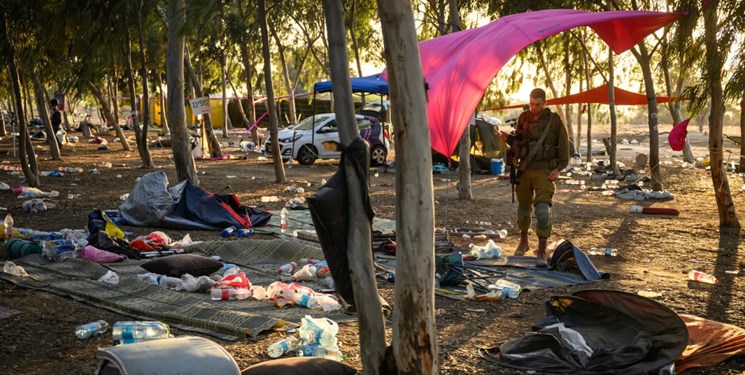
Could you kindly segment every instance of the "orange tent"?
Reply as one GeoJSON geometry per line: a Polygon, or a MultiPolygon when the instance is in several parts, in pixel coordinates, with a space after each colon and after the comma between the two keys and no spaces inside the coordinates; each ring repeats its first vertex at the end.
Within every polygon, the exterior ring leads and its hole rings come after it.
{"type": "MultiPolygon", "coordinates": [[[[607,84],[580,93],[558,98],[551,99],[547,100],[547,105],[558,105],[582,103],[588,103],[609,104],[609,90],[607,84]]],[[[634,93],[614,86],[615,100],[615,105],[643,105],[647,104],[647,99],[646,94],[634,93]]],[[[517,104],[508,106],[486,109],[483,111],[492,110],[500,110],[518,108],[522,108],[523,104],[517,104]]],[[[673,98],[661,96],[657,98],[657,103],[667,103],[673,100],[681,100],[681,98],[673,98]]]]}

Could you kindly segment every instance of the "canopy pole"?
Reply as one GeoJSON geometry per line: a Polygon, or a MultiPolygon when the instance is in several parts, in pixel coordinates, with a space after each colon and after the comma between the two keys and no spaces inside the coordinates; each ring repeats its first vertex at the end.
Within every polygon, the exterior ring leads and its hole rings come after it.
{"type": "Polygon", "coordinates": [[[314,87],[313,94],[312,117],[311,136],[311,151],[313,146],[315,146],[315,142],[314,138],[315,134],[315,128],[316,122],[315,124],[316,104],[316,91],[314,87]]]}

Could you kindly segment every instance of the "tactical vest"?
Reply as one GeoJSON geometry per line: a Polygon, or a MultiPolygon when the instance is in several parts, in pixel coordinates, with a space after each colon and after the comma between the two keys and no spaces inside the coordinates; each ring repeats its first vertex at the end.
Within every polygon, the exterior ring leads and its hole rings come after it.
{"type": "MultiPolygon", "coordinates": [[[[532,113],[526,112],[520,116],[515,135],[513,144],[513,148],[518,159],[519,163],[523,163],[533,148],[535,148],[546,126],[550,126],[555,115],[548,109],[544,109],[538,119],[534,119],[532,113]]],[[[550,129],[542,145],[541,149],[536,152],[527,168],[532,169],[553,169],[558,163],[557,157],[558,153],[557,146],[557,134],[555,129],[550,129]]]]}

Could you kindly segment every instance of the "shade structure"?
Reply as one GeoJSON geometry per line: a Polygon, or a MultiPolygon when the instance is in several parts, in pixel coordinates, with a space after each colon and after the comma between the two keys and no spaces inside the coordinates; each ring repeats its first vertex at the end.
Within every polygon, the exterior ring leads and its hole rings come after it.
{"type": "MultiPolygon", "coordinates": [[[[383,79],[382,74],[370,75],[372,76],[351,78],[352,93],[353,92],[375,93],[384,95],[388,95],[388,83],[383,79]]],[[[323,81],[315,83],[313,87],[315,93],[332,92],[332,81],[323,81]]]]}
{"type": "Polygon", "coordinates": [[[589,26],[617,53],[622,53],[640,42],[649,34],[678,18],[681,13],[670,13],[631,11],[591,12],[562,9],[553,9],[517,14],[503,17],[479,28],[466,30],[425,41],[419,43],[421,63],[424,76],[429,86],[427,111],[433,149],[445,155],[452,155],[470,119],[490,82],[507,62],[517,53],[531,43],[579,26],[589,26]]]}
{"type": "MultiPolygon", "coordinates": [[[[609,86],[607,84],[575,94],[547,100],[547,105],[559,105],[583,103],[609,104],[609,86]]],[[[648,105],[648,97],[644,94],[631,92],[614,86],[614,93],[615,105],[648,105]]],[[[672,98],[664,96],[656,97],[657,103],[666,103],[677,100],[684,100],[681,98],[672,98]]],[[[521,108],[525,104],[517,104],[507,106],[491,108],[486,110],[499,110],[521,108]]]]}

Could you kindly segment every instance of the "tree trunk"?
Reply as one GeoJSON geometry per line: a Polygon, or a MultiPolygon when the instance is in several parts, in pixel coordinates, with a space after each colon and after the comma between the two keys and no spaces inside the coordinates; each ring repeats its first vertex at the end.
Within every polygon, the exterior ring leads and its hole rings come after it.
{"type": "Polygon", "coordinates": [[[124,150],[128,151],[131,150],[130,146],[119,124],[115,122],[109,106],[100,89],[99,89],[90,81],[88,81],[87,84],[89,88],[100,104],[106,121],[112,124],[124,150]]]}
{"type": "Polygon", "coordinates": [[[657,103],[650,63],[650,58],[645,43],[643,42],[639,44],[639,52],[634,54],[640,64],[643,74],[646,94],[648,99],[648,115],[650,139],[650,149],[649,162],[651,173],[651,177],[652,191],[663,191],[663,183],[660,170],[659,145],[658,112],[657,103]]]}
{"type": "MultiPolygon", "coordinates": [[[[541,46],[537,43],[535,44],[542,68],[546,77],[546,81],[549,87],[554,98],[559,98],[560,95],[554,84],[552,77],[548,69],[547,63],[545,60],[541,46]]],[[[560,106],[557,106],[556,112],[559,116],[563,123],[567,126],[570,124],[567,119],[566,115],[560,106]]],[[[567,134],[573,134],[571,127],[567,127],[567,134]]]]}
{"type": "Polygon", "coordinates": [[[48,135],[47,140],[50,149],[50,153],[53,160],[61,160],[60,148],[47,111],[46,110],[46,99],[44,93],[44,87],[42,84],[37,71],[31,73],[31,78],[34,89],[37,102],[37,106],[39,109],[39,115],[44,125],[44,127],[48,135]]]}
{"type": "Polygon", "coordinates": [[[163,90],[163,86],[162,75],[159,74],[159,89],[161,100],[161,122],[162,130],[165,135],[170,135],[170,130],[168,122],[166,96],[163,90]]]}
{"type": "Polygon", "coordinates": [[[617,158],[617,120],[615,104],[615,97],[614,84],[615,80],[613,50],[608,46],[609,56],[608,62],[609,70],[609,81],[608,85],[609,89],[609,95],[610,127],[610,138],[609,157],[613,172],[616,177],[621,175],[618,167],[617,158]]]}
{"type": "Polygon", "coordinates": [[[142,102],[142,111],[143,125],[141,135],[141,142],[146,144],[148,129],[151,123],[150,116],[148,75],[146,61],[146,55],[142,23],[141,10],[139,9],[133,13],[135,13],[137,26],[139,45],[140,43],[139,53],[141,68],[142,92],[143,90],[142,102]]]}
{"type": "MultiPolygon", "coordinates": [[[[136,83],[132,66],[131,39],[126,19],[125,17],[125,51],[124,56],[126,64],[126,71],[128,79],[129,94],[131,102],[132,111],[136,111],[136,83]]],[[[148,169],[154,168],[154,164],[147,144],[147,138],[143,139],[141,135],[142,130],[140,127],[139,116],[132,116],[132,120],[135,134],[136,144],[142,163],[142,167],[148,169]]]]}
{"type": "Polygon", "coordinates": [[[226,71],[227,57],[224,52],[221,58],[221,72],[222,94],[221,104],[222,112],[222,122],[223,138],[229,138],[228,117],[227,87],[226,78],[227,74],[226,71]]]}
{"type": "MultiPolygon", "coordinates": [[[[248,51],[245,43],[240,45],[241,56],[244,67],[244,71],[246,76],[246,80],[248,101],[248,111],[247,113],[250,126],[256,122],[256,111],[253,96],[253,88],[251,78],[253,68],[248,57],[248,51]]],[[[258,124],[251,129],[252,141],[259,147],[258,130],[258,124]]]]}
{"type": "MultiPolygon", "coordinates": [[[[577,103],[577,125],[575,143],[576,147],[575,154],[580,155],[581,140],[582,122],[582,113],[583,115],[582,107],[583,103],[577,103]]],[[[584,80],[582,77],[581,72],[585,69],[586,63],[586,56],[583,50],[582,55],[582,60],[583,64],[580,70],[580,74],[578,78],[579,92],[583,92],[583,84],[584,80]]]]}
{"type": "MultiPolygon", "coordinates": [[[[459,199],[469,200],[473,200],[472,190],[470,156],[471,142],[470,133],[471,125],[469,124],[466,128],[459,142],[459,176],[458,193],[459,199]]],[[[449,0],[450,23],[451,25],[450,32],[454,33],[461,30],[461,24],[458,7],[457,0],[449,0]]]]}
{"type": "MultiPolygon", "coordinates": [[[[570,53],[570,47],[571,33],[565,33],[564,38],[564,43],[565,47],[564,54],[565,78],[565,96],[571,95],[572,75],[570,53]]],[[[566,121],[566,125],[568,137],[570,144],[570,151],[572,156],[576,152],[575,150],[579,147],[578,143],[573,142],[572,133],[574,135],[572,117],[572,105],[567,103],[564,107],[566,121]]]]}
{"type": "Polygon", "coordinates": [[[741,173],[745,172],[745,143],[742,138],[745,138],[745,98],[744,96],[740,102],[740,163],[740,169],[737,171],[741,173]]]}
{"type": "MultiPolygon", "coordinates": [[[[348,211],[349,215],[349,231],[347,257],[355,260],[349,263],[351,278],[359,320],[360,351],[365,372],[371,374],[379,374],[384,360],[386,347],[385,340],[385,326],[381,302],[376,285],[373,261],[370,250],[372,246],[372,236],[370,223],[365,208],[364,199],[369,181],[360,181],[356,172],[349,163],[345,169],[349,201],[348,211]],[[361,189],[363,183],[365,188],[361,189]]],[[[332,92],[336,99],[337,104],[335,110],[341,143],[348,147],[359,135],[354,110],[347,55],[341,0],[323,0],[328,33],[330,69],[333,88],[332,92]]]]}
{"type": "Polygon", "coordinates": [[[439,370],[437,339],[434,312],[434,205],[431,166],[431,142],[426,110],[426,102],[417,37],[411,2],[407,0],[378,0],[378,9],[382,27],[394,119],[393,123],[397,140],[395,150],[397,162],[395,185],[396,189],[397,277],[395,285],[395,300],[393,318],[393,352],[399,374],[437,374],[439,370]]]}
{"type": "Polygon", "coordinates": [[[270,122],[270,133],[272,145],[272,154],[275,173],[275,178],[277,183],[285,183],[285,175],[282,158],[280,151],[278,139],[278,132],[279,124],[276,112],[276,105],[274,95],[271,72],[271,59],[266,15],[265,0],[259,0],[259,21],[261,30],[262,48],[262,53],[264,64],[264,75],[266,94],[266,100],[268,115],[270,122]]]}
{"type": "MultiPolygon", "coordinates": [[[[240,43],[239,47],[246,77],[246,85],[248,100],[248,118],[250,122],[249,126],[252,126],[256,121],[256,111],[253,96],[252,75],[253,67],[249,58],[247,43],[240,43]]],[[[258,124],[251,129],[251,134],[253,142],[260,147],[258,133],[258,124]]],[[[239,12],[239,16],[241,19],[245,19],[245,17],[242,0],[236,0],[239,12]]]]}
{"type": "MultiPolygon", "coordinates": [[[[354,54],[356,64],[357,72],[357,77],[362,77],[362,71],[361,60],[359,50],[359,46],[354,26],[355,24],[356,0],[352,0],[349,9],[349,13],[348,22],[345,23],[349,29],[350,37],[352,46],[352,50],[354,54]]],[[[361,97],[361,103],[363,107],[366,105],[366,97],[365,93],[360,93],[361,97]]]]}
{"type": "Polygon", "coordinates": [[[24,88],[25,92],[26,107],[28,112],[28,119],[30,120],[34,118],[34,110],[33,101],[31,98],[29,86],[28,86],[24,75],[22,75],[21,78],[21,82],[24,88]]]}
{"type": "Polygon", "coordinates": [[[289,71],[284,54],[284,48],[278,35],[273,27],[269,26],[269,30],[273,37],[278,47],[279,58],[282,66],[282,76],[285,88],[289,96],[288,98],[289,114],[289,124],[297,124],[296,108],[294,96],[294,89],[289,75],[289,71]]]}
{"type": "MultiPolygon", "coordinates": [[[[6,137],[8,134],[6,128],[5,116],[4,116],[0,114],[0,137],[6,137]]],[[[4,104],[3,102],[3,107],[4,107],[6,111],[10,112],[4,104]]]]}
{"type": "Polygon", "coordinates": [[[199,184],[196,168],[191,149],[186,121],[184,90],[184,59],[185,41],[181,31],[185,22],[185,0],[168,0],[167,52],[166,63],[167,71],[168,111],[171,122],[171,136],[173,157],[178,181],[188,179],[195,184],[199,184]]]}
{"type": "Polygon", "coordinates": [[[711,174],[720,221],[720,226],[724,227],[739,228],[740,226],[735,207],[731,194],[728,179],[723,166],[723,122],[724,106],[722,88],[722,67],[724,63],[724,55],[719,48],[719,44],[716,34],[718,29],[718,1],[712,1],[708,9],[704,11],[706,58],[705,65],[707,70],[709,94],[711,98],[711,111],[709,117],[709,143],[711,174]]]}
{"type": "Polygon", "coordinates": [[[118,73],[115,65],[113,71],[115,72],[111,78],[110,85],[110,94],[112,103],[113,113],[114,119],[117,124],[119,123],[119,105],[118,82],[118,73]]]}
{"type": "MultiPolygon", "coordinates": [[[[674,92],[672,89],[672,84],[670,75],[669,58],[669,48],[666,41],[661,50],[661,58],[660,65],[664,79],[667,97],[674,98],[679,96],[682,88],[683,77],[686,73],[687,67],[684,60],[684,54],[679,55],[681,67],[678,73],[679,76],[677,88],[679,88],[674,92]]],[[[680,111],[680,101],[674,100],[669,102],[667,106],[671,114],[674,125],[682,121],[683,120],[680,111]]],[[[686,138],[682,152],[684,161],[690,163],[694,163],[695,161],[687,136],[686,138]]]]}
{"type": "MultiPolygon", "coordinates": [[[[587,128],[586,151],[587,153],[586,158],[586,162],[590,163],[592,160],[592,103],[587,103],[587,128]]],[[[589,89],[591,86],[589,64],[587,64],[587,60],[585,60],[585,75],[586,87],[589,89]]]]}
{"type": "MultiPolygon", "coordinates": [[[[204,114],[202,117],[204,121],[204,127],[207,137],[207,143],[209,146],[211,151],[210,153],[212,157],[222,157],[223,155],[220,144],[214,132],[210,114],[204,114]]],[[[190,62],[190,58],[188,48],[185,47],[184,64],[191,80],[192,85],[196,91],[197,97],[204,97],[201,84],[190,62]]],[[[171,103],[170,97],[168,103],[171,103]]],[[[175,125],[171,124],[172,128],[175,125]]],[[[172,123],[173,119],[171,119],[172,123]]]]}
{"type": "Polygon", "coordinates": [[[16,62],[15,54],[13,46],[9,40],[7,26],[4,14],[0,14],[0,37],[2,37],[2,45],[7,48],[7,55],[5,57],[9,63],[10,76],[12,92],[16,107],[15,109],[18,125],[19,123],[19,158],[22,170],[27,183],[31,187],[40,188],[40,182],[38,172],[38,167],[32,143],[29,136],[26,120],[23,115],[24,114],[23,101],[21,93],[21,83],[20,76],[16,62]]]}

